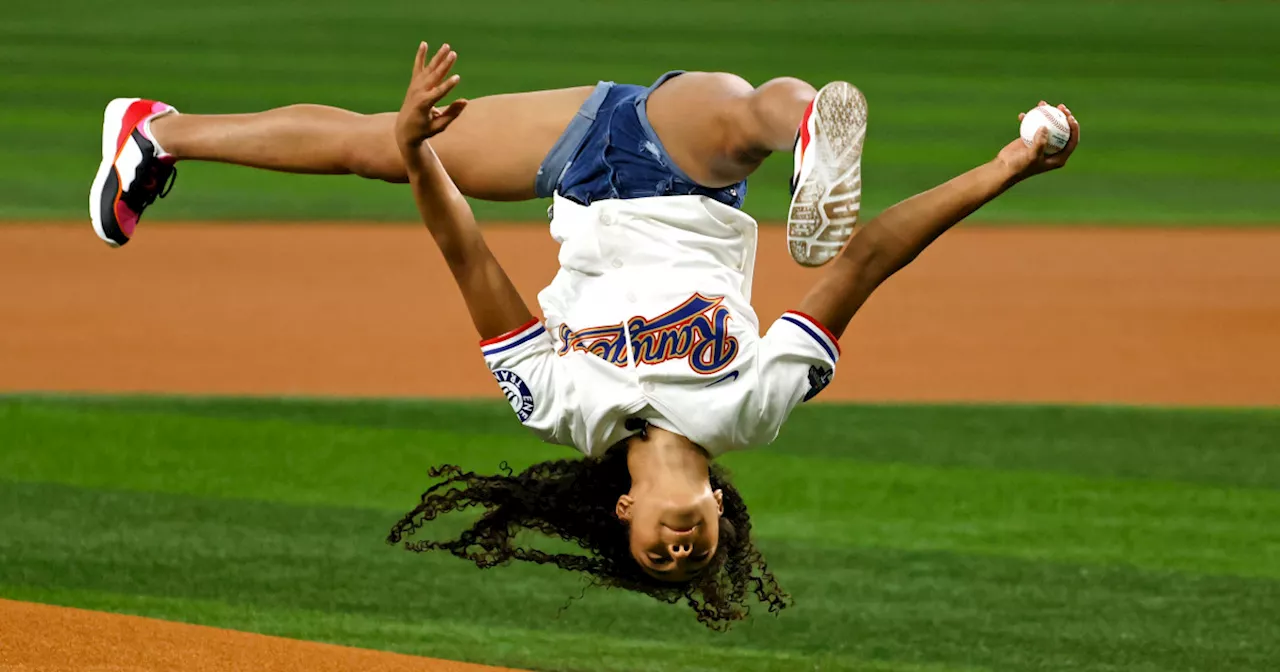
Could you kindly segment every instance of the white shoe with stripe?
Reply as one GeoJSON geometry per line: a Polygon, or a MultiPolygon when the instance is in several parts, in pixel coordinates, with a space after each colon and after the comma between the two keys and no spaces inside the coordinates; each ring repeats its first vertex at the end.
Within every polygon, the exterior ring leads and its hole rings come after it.
{"type": "Polygon", "coordinates": [[[820,266],[834,259],[852,236],[859,214],[862,182],[860,165],[867,124],[867,103],[863,94],[850,83],[830,82],[820,90],[805,112],[797,137],[795,149],[795,169],[792,181],[792,199],[788,217],[787,240],[792,259],[804,266],[820,266]]]}

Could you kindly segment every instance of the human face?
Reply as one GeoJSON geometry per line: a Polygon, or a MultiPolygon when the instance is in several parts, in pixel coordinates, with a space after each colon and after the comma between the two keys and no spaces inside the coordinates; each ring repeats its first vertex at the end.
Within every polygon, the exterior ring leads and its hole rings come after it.
{"type": "Polygon", "coordinates": [[[630,553],[646,574],[661,581],[682,582],[689,580],[710,564],[718,549],[720,516],[723,512],[721,490],[711,490],[709,483],[699,491],[691,493],[652,491],[623,495],[618,501],[618,517],[629,525],[630,553]]]}

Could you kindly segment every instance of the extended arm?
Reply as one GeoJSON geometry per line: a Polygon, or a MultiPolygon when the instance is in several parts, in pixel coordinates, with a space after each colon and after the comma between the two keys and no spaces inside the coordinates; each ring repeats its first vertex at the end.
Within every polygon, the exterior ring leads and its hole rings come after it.
{"type": "Polygon", "coordinates": [[[940,235],[1024,178],[1063,166],[1078,143],[1079,127],[1073,116],[1068,118],[1073,133],[1066,149],[1052,156],[1045,156],[1047,134],[1042,131],[1030,148],[1019,139],[1005,147],[996,158],[939,186],[894,205],[861,229],[801,303],[800,310],[819,321],[839,337],[857,311],[880,284],[909,263],[940,235]]]}
{"type": "Polygon", "coordinates": [[[413,77],[396,124],[396,136],[420,214],[450,268],[481,338],[489,339],[518,328],[532,320],[531,313],[509,278],[487,246],[468,204],[440,162],[427,139],[443,130],[465,109],[466,100],[456,101],[443,110],[433,106],[456,85],[459,77],[447,75],[457,56],[446,44],[425,64],[427,45],[419,45],[413,77]]]}

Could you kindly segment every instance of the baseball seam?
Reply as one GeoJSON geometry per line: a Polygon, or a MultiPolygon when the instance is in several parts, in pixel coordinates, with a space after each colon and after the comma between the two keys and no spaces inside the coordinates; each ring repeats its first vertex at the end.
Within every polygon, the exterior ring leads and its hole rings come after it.
{"type": "MultiPolygon", "coordinates": [[[[1065,125],[1049,112],[1044,110],[1050,106],[1044,105],[1046,106],[1038,106],[1036,109],[1046,121],[1059,131],[1065,133],[1070,133],[1070,127],[1065,125]]],[[[1057,108],[1049,108],[1053,110],[1057,108]]]]}

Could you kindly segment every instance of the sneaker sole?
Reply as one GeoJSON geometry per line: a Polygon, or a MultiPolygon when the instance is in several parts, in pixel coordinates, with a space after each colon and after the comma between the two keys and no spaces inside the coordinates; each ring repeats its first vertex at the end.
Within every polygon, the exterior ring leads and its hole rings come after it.
{"type": "MultiPolygon", "coordinates": [[[[102,210],[103,192],[114,173],[114,165],[119,153],[118,138],[126,111],[138,98],[113,99],[104,109],[102,144],[102,160],[93,182],[89,196],[89,207],[92,224],[96,234],[111,247],[119,247],[129,240],[117,227],[109,227],[104,223],[102,210]],[[114,228],[117,237],[108,236],[107,228],[114,228]]],[[[116,174],[116,188],[118,192],[119,178],[116,174]]]]}
{"type": "Polygon", "coordinates": [[[819,267],[835,258],[853,234],[860,208],[861,180],[860,162],[867,124],[867,103],[865,97],[856,87],[844,82],[832,82],[818,92],[810,119],[812,137],[809,152],[815,152],[813,167],[797,186],[791,202],[788,218],[788,245],[792,258],[802,266],[819,267]]]}

